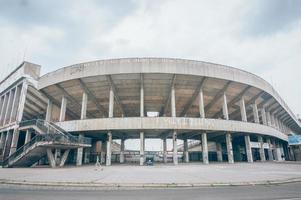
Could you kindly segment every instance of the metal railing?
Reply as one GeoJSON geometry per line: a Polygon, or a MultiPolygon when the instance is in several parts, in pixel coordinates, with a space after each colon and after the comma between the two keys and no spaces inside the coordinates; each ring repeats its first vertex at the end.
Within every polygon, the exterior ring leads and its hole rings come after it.
{"type": "Polygon", "coordinates": [[[19,148],[11,155],[6,159],[3,162],[3,166],[5,166],[9,165],[9,162],[12,161],[24,152],[33,146],[35,143],[40,142],[52,142],[53,144],[70,143],[83,144],[87,145],[91,144],[91,139],[89,138],[84,137],[80,136],[74,136],[69,133],[65,131],[61,128],[57,126],[52,123],[47,122],[44,120],[37,119],[39,120],[31,120],[23,121],[19,123],[19,127],[32,126],[36,126],[44,133],[41,133],[32,138],[31,140],[19,148]]]}

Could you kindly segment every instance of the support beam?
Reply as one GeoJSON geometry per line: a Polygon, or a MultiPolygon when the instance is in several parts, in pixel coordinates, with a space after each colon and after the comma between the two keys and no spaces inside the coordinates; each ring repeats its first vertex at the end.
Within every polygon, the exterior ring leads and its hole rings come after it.
{"type": "Polygon", "coordinates": [[[82,95],[82,99],[81,112],[81,120],[82,120],[87,118],[87,110],[88,96],[86,92],[85,91],[82,95]]]}
{"type": "Polygon", "coordinates": [[[106,166],[110,166],[111,164],[112,147],[112,133],[110,130],[107,135],[107,151],[106,155],[107,153],[106,158],[106,166]]]}
{"type": "Polygon", "coordinates": [[[234,163],[233,153],[232,142],[231,134],[230,133],[226,133],[226,144],[227,148],[228,162],[229,163],[231,164],[234,163]]]}
{"type": "Polygon", "coordinates": [[[220,91],[218,91],[218,92],[210,102],[205,108],[205,110],[207,113],[223,95],[226,91],[230,85],[231,83],[231,81],[228,81],[220,91]]]}
{"type": "Polygon", "coordinates": [[[249,135],[245,135],[244,138],[245,142],[245,146],[247,158],[247,160],[250,164],[251,163],[253,162],[253,158],[251,146],[250,137],[249,135]]]}
{"type": "Polygon", "coordinates": [[[121,164],[123,164],[125,161],[124,151],[125,149],[125,139],[123,138],[121,139],[120,154],[120,159],[119,159],[121,164]]]}
{"type": "Polygon", "coordinates": [[[141,74],[140,79],[140,117],[144,117],[144,83],[143,74],[141,74]]]}
{"type": "Polygon", "coordinates": [[[143,166],[144,164],[145,157],[144,156],[145,143],[144,132],[140,132],[140,166],[143,166]]]}
{"type": "Polygon", "coordinates": [[[51,167],[54,168],[56,167],[56,164],[55,159],[53,155],[52,150],[49,148],[47,148],[46,152],[47,150],[47,153],[48,161],[51,167]]]}
{"type": "Polygon", "coordinates": [[[203,89],[201,88],[199,92],[199,110],[200,116],[201,118],[205,118],[206,114],[205,115],[204,104],[203,89]]]}
{"type": "Polygon", "coordinates": [[[252,105],[253,111],[254,121],[255,123],[259,123],[259,117],[258,110],[256,102],[254,102],[253,107],[252,105]]]}
{"type": "Polygon", "coordinates": [[[171,94],[171,115],[172,117],[176,117],[176,110],[175,95],[175,89],[176,88],[172,87],[171,94]]]}
{"type": "Polygon", "coordinates": [[[51,100],[49,98],[48,101],[46,113],[45,120],[49,122],[51,121],[52,116],[52,112],[53,104],[51,100]]]}
{"type": "Polygon", "coordinates": [[[70,150],[71,149],[67,149],[67,151],[66,149],[61,159],[59,166],[62,167],[63,167],[68,157],[70,150]]]}
{"type": "Polygon", "coordinates": [[[110,87],[109,96],[109,118],[112,118],[114,114],[114,91],[112,87],[110,87]]]}
{"type": "Polygon", "coordinates": [[[208,149],[207,139],[207,135],[206,133],[202,133],[201,135],[202,139],[202,153],[203,163],[205,164],[209,164],[208,149]]]}
{"type": "Polygon", "coordinates": [[[167,163],[167,140],[165,137],[163,140],[163,162],[166,163],[167,163]]]}
{"type": "Polygon", "coordinates": [[[177,133],[175,129],[173,132],[173,161],[174,165],[178,165],[178,158],[177,143],[177,133]]]}
{"type": "Polygon", "coordinates": [[[165,101],[160,111],[160,116],[165,116],[165,115],[167,111],[168,107],[171,97],[171,91],[174,86],[176,78],[176,77],[175,73],[172,77],[169,90],[167,99],[165,101]]]}
{"type": "Polygon", "coordinates": [[[240,101],[240,105],[241,119],[243,122],[247,122],[247,117],[245,103],[243,96],[240,101]]]}
{"type": "Polygon", "coordinates": [[[185,116],[193,104],[199,94],[200,96],[200,105],[199,103],[200,109],[200,116],[204,116],[204,106],[203,101],[202,103],[203,105],[201,109],[201,100],[202,102],[203,100],[203,93],[202,88],[206,79],[206,77],[203,77],[202,79],[195,90],[192,96],[189,100],[185,105],[181,113],[180,112],[180,117],[181,117],[185,116]]]}
{"type": "Polygon", "coordinates": [[[12,96],[14,96],[12,105],[9,117],[9,122],[8,122],[9,124],[14,121],[14,116],[13,116],[16,109],[18,105],[16,101],[19,99],[17,98],[18,92],[18,86],[16,86],[14,90],[14,95],[12,96]]]}
{"type": "Polygon", "coordinates": [[[65,121],[66,112],[67,104],[67,98],[64,96],[62,96],[61,106],[60,111],[59,122],[61,122],[65,121]]]}
{"type": "Polygon", "coordinates": [[[260,155],[260,158],[262,162],[266,161],[266,159],[264,149],[264,145],[262,136],[258,136],[258,141],[260,145],[259,151],[260,155]]]}
{"type": "Polygon", "coordinates": [[[267,125],[267,118],[264,106],[263,108],[260,109],[261,117],[262,117],[262,121],[263,125],[267,125]]]}
{"type": "Polygon", "coordinates": [[[11,155],[16,152],[19,136],[19,131],[18,129],[14,129],[13,134],[12,140],[11,143],[10,151],[9,155],[11,155]]]}
{"type": "Polygon", "coordinates": [[[108,112],[105,109],[99,102],[93,93],[91,92],[82,79],[78,79],[81,87],[83,91],[87,94],[89,99],[91,99],[91,100],[95,105],[100,113],[105,116],[108,116],[108,112]]]}
{"type": "Polygon", "coordinates": [[[187,163],[189,162],[189,157],[188,144],[188,140],[186,137],[183,141],[184,152],[183,157],[184,155],[184,162],[187,163]]]}
{"type": "Polygon", "coordinates": [[[111,75],[107,75],[106,78],[107,76],[107,80],[110,86],[110,91],[113,90],[113,92],[116,102],[118,105],[122,114],[122,116],[126,116],[126,114],[124,110],[124,108],[119,97],[117,93],[117,90],[115,85],[112,79],[111,75]]]}
{"type": "Polygon", "coordinates": [[[223,113],[223,119],[228,120],[229,120],[228,107],[227,102],[227,98],[225,92],[223,95],[223,105],[222,109],[223,113]]]}

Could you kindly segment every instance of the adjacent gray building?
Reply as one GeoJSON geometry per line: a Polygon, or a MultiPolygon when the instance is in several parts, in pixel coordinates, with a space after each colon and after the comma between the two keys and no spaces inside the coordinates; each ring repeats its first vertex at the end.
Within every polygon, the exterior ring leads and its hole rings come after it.
{"type": "Polygon", "coordinates": [[[299,151],[299,146],[288,146],[288,136],[301,134],[301,123],[270,84],[261,78],[248,72],[227,66],[205,62],[180,59],[158,58],[126,58],[118,59],[102,60],[72,65],[40,76],[40,66],[27,62],[23,63],[0,83],[0,158],[4,167],[25,166],[48,164],[53,167],[62,166],[66,163],[80,165],[98,160],[108,165],[127,162],[127,155],[137,156],[136,162],[143,165],[149,153],[145,151],[145,139],[158,138],[162,140],[164,151],[156,153],[158,162],[172,162],[176,164],[183,162],[200,161],[206,164],[213,162],[245,162],[281,160],[295,160],[299,151]],[[124,142],[128,139],[140,139],[140,152],[126,151],[124,142]],[[166,139],[172,139],[173,145],[172,153],[167,151],[166,139]],[[121,141],[119,147],[114,149],[117,144],[112,141],[117,139],[121,141]],[[179,145],[179,140],[183,140],[183,144],[179,145]]]}

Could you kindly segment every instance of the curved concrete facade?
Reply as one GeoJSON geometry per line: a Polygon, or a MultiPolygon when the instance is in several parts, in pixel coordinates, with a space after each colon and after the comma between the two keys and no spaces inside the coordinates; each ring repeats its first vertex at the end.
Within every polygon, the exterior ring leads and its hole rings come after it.
{"type": "MultiPolygon", "coordinates": [[[[179,161],[188,162],[193,158],[193,152],[189,152],[195,141],[199,141],[201,155],[198,159],[207,164],[212,161],[220,161],[227,160],[230,164],[235,161],[276,160],[291,159],[292,153],[287,143],[289,135],[301,134],[301,124],[287,105],[270,84],[261,78],[251,73],[231,67],[206,62],[180,59],[160,58],[126,58],[120,59],[102,60],[72,65],[49,73],[36,79],[34,84],[28,84],[30,89],[25,100],[24,112],[18,121],[41,118],[54,123],[63,129],[75,135],[90,137],[93,142],[92,147],[89,151],[100,157],[101,161],[111,166],[113,146],[113,140],[121,140],[118,158],[121,163],[126,162],[124,141],[128,139],[140,139],[139,163],[143,165],[147,156],[145,149],[145,139],[159,138],[163,141],[162,162],[168,162],[166,139],[172,139],[172,162],[177,165],[179,161]]],[[[83,160],[90,160],[86,153],[83,159],[83,148],[75,151],[77,165],[81,165],[83,160]]],[[[3,105],[7,104],[8,94],[1,99],[3,105]]]]}

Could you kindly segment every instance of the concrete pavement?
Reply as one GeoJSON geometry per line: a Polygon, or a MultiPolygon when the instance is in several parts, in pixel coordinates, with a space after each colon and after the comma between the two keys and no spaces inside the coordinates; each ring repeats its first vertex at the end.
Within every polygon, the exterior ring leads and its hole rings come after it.
{"type": "Polygon", "coordinates": [[[242,185],[265,184],[288,182],[301,181],[301,164],[293,162],[276,163],[276,162],[259,163],[237,163],[233,164],[223,163],[212,163],[209,165],[204,165],[199,163],[179,164],[177,167],[171,164],[150,166],[119,165],[96,167],[92,165],[80,167],[75,167],[57,168],[53,169],[49,168],[4,168],[0,169],[0,182],[3,183],[15,184],[48,185],[53,186],[57,185],[70,186],[75,186],[116,187],[173,187],[177,186],[182,187],[195,187],[213,185],[242,185]]]}

